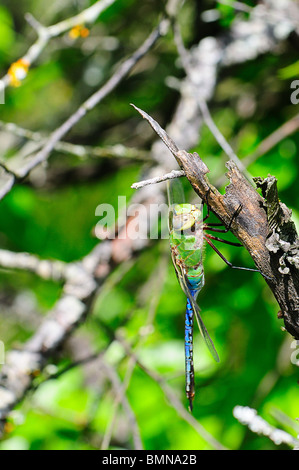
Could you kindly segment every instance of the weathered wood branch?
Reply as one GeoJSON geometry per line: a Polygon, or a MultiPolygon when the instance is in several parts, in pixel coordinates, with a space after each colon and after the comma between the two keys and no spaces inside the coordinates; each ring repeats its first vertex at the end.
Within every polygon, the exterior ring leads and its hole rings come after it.
{"type": "Polygon", "coordinates": [[[185,174],[197,194],[205,202],[207,195],[210,208],[227,227],[237,208],[242,204],[242,209],[231,225],[231,231],[244,245],[271,289],[281,309],[278,315],[284,319],[285,327],[290,334],[299,340],[299,241],[295,226],[291,219],[291,211],[283,204],[279,202],[275,177],[256,178],[257,186],[262,189],[263,198],[247,180],[233,161],[228,161],[226,165],[228,169],[227,176],[230,182],[223,196],[210,182],[207,177],[209,170],[197,153],[189,153],[183,150],[179,150],[176,144],[159,125],[159,124],[143,111],[135,107],[149,123],[174,156],[178,164],[185,174]]]}
{"type": "Polygon", "coordinates": [[[275,289],[272,289],[275,296],[281,308],[281,315],[283,316],[286,328],[297,340],[299,336],[299,301],[298,297],[299,285],[299,243],[298,236],[295,225],[291,218],[292,213],[285,205],[278,200],[277,180],[272,175],[264,179],[260,178],[255,178],[255,182],[262,191],[263,196],[266,201],[266,206],[268,226],[268,231],[265,246],[270,255],[270,263],[272,271],[275,275],[275,289]]]}

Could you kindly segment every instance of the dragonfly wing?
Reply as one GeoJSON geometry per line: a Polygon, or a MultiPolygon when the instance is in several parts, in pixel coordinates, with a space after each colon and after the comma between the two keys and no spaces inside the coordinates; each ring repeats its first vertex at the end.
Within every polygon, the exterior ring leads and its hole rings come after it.
{"type": "Polygon", "coordinates": [[[167,188],[169,205],[176,204],[183,204],[185,201],[185,199],[183,187],[181,181],[178,180],[180,179],[172,179],[174,180],[169,180],[167,183],[167,188]]]}
{"type": "Polygon", "coordinates": [[[200,332],[207,346],[215,361],[218,362],[220,361],[218,354],[216,350],[213,342],[205,326],[200,314],[200,310],[198,305],[191,293],[188,286],[186,274],[182,270],[182,269],[176,262],[174,254],[172,252],[172,258],[173,262],[180,285],[183,291],[190,301],[197,321],[200,332]]]}
{"type": "MultiPolygon", "coordinates": [[[[209,335],[209,334],[200,315],[199,310],[199,308],[195,300],[193,299],[192,305],[198,325],[200,331],[204,339],[207,346],[213,357],[216,362],[220,362],[219,356],[216,350],[213,342],[209,335]]],[[[190,300],[191,301],[191,297],[188,297],[190,300]]]]}
{"type": "Polygon", "coordinates": [[[184,193],[182,183],[177,179],[173,179],[175,180],[169,180],[167,183],[168,200],[169,206],[169,231],[171,232],[173,229],[174,221],[175,205],[178,204],[183,204],[185,201],[184,193]]]}

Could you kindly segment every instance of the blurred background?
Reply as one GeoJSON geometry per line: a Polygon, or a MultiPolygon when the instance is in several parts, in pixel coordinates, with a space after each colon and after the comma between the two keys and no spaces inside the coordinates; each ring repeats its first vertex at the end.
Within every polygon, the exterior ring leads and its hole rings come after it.
{"type": "MultiPolygon", "coordinates": [[[[279,306],[260,274],[232,270],[207,246],[204,260],[206,284],[198,299],[205,322],[221,358],[220,364],[213,363],[195,327],[194,353],[196,388],[193,417],[199,428],[189,423],[184,388],[184,320],[185,298],[178,284],[172,264],[167,240],[156,240],[130,259],[117,265],[103,283],[87,318],[50,360],[44,371],[34,379],[32,388],[11,414],[0,449],[22,449],[43,450],[64,449],[133,448],[131,420],[135,420],[144,449],[209,449],[222,446],[232,449],[278,449],[271,440],[248,431],[233,415],[234,406],[240,405],[253,407],[270,423],[296,436],[295,420],[298,415],[298,373],[291,361],[292,337],[281,330],[282,321],[277,318],[279,306]],[[117,338],[120,333],[132,346],[140,362],[137,366],[117,338]],[[160,379],[165,382],[181,403],[186,415],[171,403],[160,379]],[[126,398],[128,408],[117,404],[117,392],[127,380],[126,398]],[[80,359],[99,353],[104,354],[106,367],[98,358],[75,365],[80,359]],[[107,363],[114,372],[114,385],[107,371],[107,363]],[[159,375],[149,376],[148,369],[159,375]],[[207,438],[200,426],[209,433],[207,438]]],[[[135,193],[130,185],[142,179],[151,162],[151,147],[157,136],[129,104],[134,103],[151,115],[164,127],[171,121],[180,97],[179,90],[173,85],[185,77],[170,30],[109,96],[87,114],[64,138],[72,144],[108,149],[117,144],[139,150],[130,158],[113,155],[96,156],[89,152],[83,157],[53,150],[47,167],[36,168],[28,178],[16,185],[0,203],[0,248],[17,252],[29,252],[42,258],[73,262],[86,256],[98,242],[93,231],[97,222],[95,210],[100,203],[110,203],[118,210],[118,195],[126,196],[129,202],[135,193]],[[139,158],[146,155],[146,163],[139,158]]],[[[51,40],[39,57],[20,86],[6,88],[6,104],[1,106],[0,157],[8,159],[23,151],[32,151],[32,141],[8,131],[3,123],[12,122],[21,128],[47,135],[57,128],[93,93],[103,85],[115,70],[117,64],[136,50],[156,25],[164,10],[164,2],[152,0],[117,0],[92,24],[86,37],[73,37],[67,32],[51,40]]],[[[241,160],[255,153],[261,142],[298,113],[298,105],[291,104],[291,82],[299,76],[298,36],[294,31],[269,52],[220,70],[214,95],[208,106],[214,121],[241,160]]],[[[22,270],[0,269],[0,337],[6,349],[19,348],[31,337],[61,295],[62,285],[22,270]]],[[[12,63],[24,55],[36,38],[36,33],[23,17],[28,11],[42,24],[48,26],[75,15],[95,2],[86,1],[2,0],[0,8],[0,70],[3,77],[12,63]]],[[[298,221],[298,132],[286,134],[266,152],[253,159],[247,168],[252,176],[274,175],[278,180],[279,197],[293,212],[293,221],[298,221]]],[[[239,16],[245,21],[251,14],[218,2],[189,0],[181,8],[179,17],[184,43],[188,49],[206,37],[228,36],[239,16]]],[[[224,174],[227,157],[208,128],[203,126],[193,151],[197,151],[211,170],[210,180],[214,185],[224,174]]],[[[221,245],[221,251],[234,265],[254,267],[246,250],[221,245]]],[[[257,3],[247,0],[245,4],[253,8],[257,3]]],[[[225,180],[220,187],[224,192],[225,180]]]]}

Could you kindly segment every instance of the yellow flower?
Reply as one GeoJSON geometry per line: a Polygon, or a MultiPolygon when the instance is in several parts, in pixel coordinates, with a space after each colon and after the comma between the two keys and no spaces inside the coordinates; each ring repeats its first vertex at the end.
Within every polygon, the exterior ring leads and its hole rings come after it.
{"type": "Polygon", "coordinates": [[[29,68],[31,64],[27,61],[23,59],[19,59],[19,60],[13,63],[10,67],[7,73],[9,77],[10,81],[10,85],[14,87],[18,87],[21,85],[21,81],[24,80],[28,73],[29,68]]]}
{"type": "Polygon", "coordinates": [[[88,37],[89,33],[89,29],[87,28],[83,25],[76,25],[78,26],[74,26],[69,32],[69,37],[74,40],[80,37],[84,38],[88,37]]]}

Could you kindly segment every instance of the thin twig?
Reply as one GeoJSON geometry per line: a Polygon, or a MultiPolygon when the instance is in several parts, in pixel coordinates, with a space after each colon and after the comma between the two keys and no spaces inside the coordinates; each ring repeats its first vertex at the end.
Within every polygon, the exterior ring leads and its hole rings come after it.
{"type": "MultiPolygon", "coordinates": [[[[132,434],[134,443],[135,450],[142,450],[143,448],[141,439],[137,424],[136,418],[127,399],[125,395],[121,394],[120,391],[122,387],[122,384],[116,372],[112,367],[112,366],[105,361],[104,358],[105,351],[102,350],[98,352],[90,354],[82,358],[76,360],[62,369],[48,376],[42,383],[44,383],[50,380],[56,380],[62,376],[66,373],[75,368],[83,365],[90,364],[91,362],[100,360],[101,367],[104,369],[109,380],[110,380],[115,391],[117,403],[121,403],[128,418],[128,421],[132,430],[132,434]]],[[[40,384],[31,387],[31,391],[36,391],[40,384]]]]}
{"type": "Polygon", "coordinates": [[[261,142],[253,153],[247,156],[242,160],[243,164],[247,167],[253,163],[259,158],[264,155],[268,152],[280,142],[287,137],[291,135],[299,129],[299,114],[297,114],[286,122],[267,137],[261,142]]]}
{"type": "Polygon", "coordinates": [[[128,419],[128,422],[132,431],[132,435],[134,444],[134,448],[137,450],[142,450],[143,446],[138,426],[136,417],[125,394],[122,393],[123,384],[120,380],[118,375],[114,369],[111,365],[102,360],[102,365],[105,370],[107,375],[111,382],[115,392],[116,400],[121,402],[128,419]]]}
{"type": "Polygon", "coordinates": [[[26,13],[25,15],[25,19],[32,28],[37,32],[38,36],[47,35],[47,28],[40,23],[31,13],[26,13]]]}
{"type": "Polygon", "coordinates": [[[162,20],[141,46],[137,49],[135,53],[122,63],[116,71],[106,83],[80,106],[61,126],[54,131],[43,148],[35,155],[28,162],[18,173],[18,177],[24,177],[35,167],[47,159],[52,150],[54,149],[56,144],[61,140],[63,136],[67,134],[72,127],[80,121],[83,117],[106,97],[110,93],[114,90],[117,86],[128,74],[136,64],[153,46],[163,33],[164,34],[168,27],[168,23],[166,20],[162,20]]]}
{"type": "MultiPolygon", "coordinates": [[[[26,19],[38,34],[38,37],[36,41],[28,50],[22,58],[22,60],[29,63],[30,65],[34,63],[52,38],[56,37],[69,30],[73,27],[81,24],[94,22],[102,12],[115,2],[115,0],[99,0],[93,5],[85,10],[74,16],[56,24],[48,27],[42,25],[30,14],[26,14],[26,19]]],[[[10,78],[7,73],[0,81],[1,89],[5,89],[10,83],[10,78]]]]}
{"type": "Polygon", "coordinates": [[[176,395],[172,389],[166,382],[163,377],[156,372],[149,369],[141,363],[135,353],[131,349],[127,342],[122,338],[119,335],[118,338],[122,345],[125,349],[128,356],[133,357],[137,365],[160,386],[168,400],[177,412],[181,418],[185,420],[189,425],[193,427],[198,434],[208,443],[215,449],[220,450],[225,450],[227,449],[209,433],[205,429],[186,409],[176,395]]]}
{"type": "MultiPolygon", "coordinates": [[[[152,331],[152,325],[164,284],[166,278],[165,273],[168,265],[168,261],[165,256],[164,256],[159,264],[157,269],[154,271],[147,284],[152,284],[153,280],[155,284],[153,289],[151,285],[151,298],[148,310],[148,315],[144,325],[139,329],[138,334],[137,346],[135,348],[135,353],[144,343],[149,335],[152,331]]],[[[114,407],[109,425],[106,430],[102,442],[101,450],[108,449],[112,436],[117,414],[117,410],[120,402],[120,396],[114,402],[114,407]]],[[[120,390],[120,395],[125,394],[129,386],[136,363],[135,356],[130,356],[128,366],[122,386],[122,390],[120,390]]],[[[144,296],[141,303],[144,307],[144,296]]]]}
{"type": "Polygon", "coordinates": [[[185,176],[185,172],[182,170],[174,170],[162,176],[160,176],[146,180],[131,184],[131,188],[134,189],[139,189],[148,185],[155,184],[169,180],[179,178],[185,176]]]}
{"type": "Polygon", "coordinates": [[[44,279],[51,279],[55,281],[59,281],[67,279],[67,273],[72,269],[71,264],[65,263],[61,261],[57,260],[45,260],[41,259],[34,255],[27,253],[16,253],[8,250],[4,250],[0,249],[0,268],[9,269],[25,270],[29,272],[32,272],[44,279]]]}
{"type": "MultiPolygon", "coordinates": [[[[56,143],[54,149],[64,153],[74,155],[81,159],[92,158],[122,158],[133,159],[143,161],[150,161],[150,153],[144,150],[142,151],[138,149],[128,147],[124,145],[118,144],[112,146],[106,147],[80,145],[62,141],[56,143]]],[[[11,133],[18,137],[24,138],[39,143],[41,148],[47,142],[50,136],[23,128],[13,123],[7,123],[0,120],[0,129],[11,133]]],[[[9,169],[9,162],[7,162],[7,166],[9,169]]]]}
{"type": "Polygon", "coordinates": [[[266,436],[271,440],[277,445],[285,444],[293,448],[299,448],[299,440],[282,430],[278,429],[271,425],[257,414],[257,411],[247,406],[236,406],[233,411],[234,417],[242,424],[247,426],[251,431],[260,435],[266,436]]]}
{"type": "MultiPolygon", "coordinates": [[[[249,155],[242,159],[242,164],[247,168],[261,157],[266,154],[280,142],[298,130],[299,126],[299,113],[289,120],[282,125],[272,133],[263,140],[257,147],[252,154],[249,155]]],[[[226,179],[223,175],[216,181],[216,187],[220,187],[225,183],[226,179]]]]}
{"type": "Polygon", "coordinates": [[[203,117],[204,121],[208,127],[218,143],[229,158],[237,164],[240,169],[246,176],[252,182],[252,178],[246,169],[244,165],[235,153],[232,148],[216,125],[212,117],[207,104],[206,101],[201,98],[194,80],[192,70],[190,59],[190,54],[185,48],[183,42],[181,33],[180,28],[177,22],[174,27],[174,36],[178,52],[184,69],[186,74],[189,78],[194,90],[194,97],[199,107],[203,117]]]}

